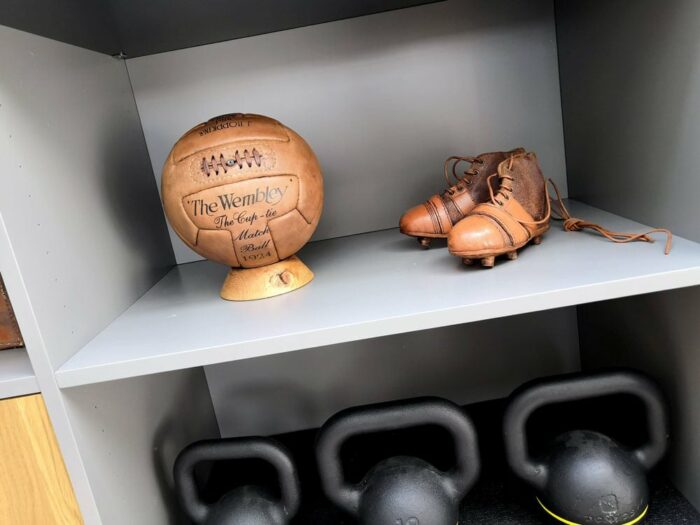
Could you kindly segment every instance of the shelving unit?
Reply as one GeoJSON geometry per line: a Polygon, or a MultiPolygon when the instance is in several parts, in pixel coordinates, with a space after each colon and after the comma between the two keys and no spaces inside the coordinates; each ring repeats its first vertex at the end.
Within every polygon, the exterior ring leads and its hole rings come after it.
{"type": "MultiPolygon", "coordinates": [[[[605,2],[598,0],[354,0],[230,1],[110,0],[106,2],[36,0],[0,4],[0,266],[27,348],[0,352],[0,398],[42,393],[86,524],[171,524],[183,521],[172,489],[172,462],[180,448],[200,438],[306,430],[346,406],[416,395],[444,395],[463,405],[502,397],[524,381],[545,375],[610,366],[632,366],[653,375],[667,394],[673,418],[671,450],[655,490],[662,503],[649,523],[700,523],[692,506],[700,507],[700,350],[696,314],[700,305],[699,122],[700,80],[695,62],[700,4],[694,0],[605,2]],[[217,297],[227,269],[200,259],[167,228],[159,193],[160,170],[173,142],[196,122],[236,110],[271,115],[299,132],[313,146],[325,173],[324,213],[315,237],[299,254],[317,277],[302,290],[264,301],[232,304],[217,297]],[[662,235],[653,243],[614,244],[591,232],[567,233],[554,221],[542,244],[521,250],[517,261],[498,261],[495,268],[465,267],[438,242],[427,252],[393,228],[402,212],[441,188],[442,161],[446,156],[520,147],[537,152],[545,174],[559,185],[574,215],[619,231],[641,232],[660,225],[674,231],[673,252],[664,256],[662,235]]],[[[478,486],[468,512],[502,523],[535,523],[537,518],[503,491],[505,477],[497,473],[478,486]]]]}
{"type": "Polygon", "coordinates": [[[0,352],[0,399],[4,399],[12,397],[34,394],[40,391],[37,381],[27,354],[24,348],[16,348],[18,349],[5,350],[0,352]]]}
{"type": "MultiPolygon", "coordinates": [[[[434,248],[425,252],[416,248],[415,241],[391,230],[310,243],[299,255],[316,272],[316,279],[303,290],[267,301],[236,303],[221,301],[217,295],[227,269],[205,261],[178,266],[62,366],[56,374],[60,387],[69,387],[179,369],[232,361],[303,349],[532,312],[700,284],[700,244],[675,237],[672,256],[664,256],[662,244],[615,245],[592,233],[566,233],[556,221],[542,244],[523,249],[516,265],[502,260],[495,269],[466,268],[438,242],[434,248]]],[[[573,201],[569,205],[571,213],[618,231],[647,231],[648,227],[573,201]]]]}

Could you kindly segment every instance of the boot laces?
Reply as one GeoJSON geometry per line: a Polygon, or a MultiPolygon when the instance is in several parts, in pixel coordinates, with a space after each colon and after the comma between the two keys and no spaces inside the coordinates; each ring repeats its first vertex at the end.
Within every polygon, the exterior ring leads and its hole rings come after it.
{"type": "MultiPolygon", "coordinates": [[[[508,160],[507,167],[503,161],[498,167],[498,171],[487,178],[487,184],[489,191],[492,204],[500,207],[504,206],[505,202],[511,198],[513,193],[513,188],[512,184],[514,180],[512,173],[512,165],[516,156],[511,156],[508,160]],[[490,180],[495,177],[499,177],[499,183],[498,190],[495,194],[490,180]]],[[[549,222],[551,215],[551,204],[548,197],[546,200],[547,207],[547,211],[543,219],[535,221],[527,221],[516,217],[509,213],[516,221],[523,225],[537,226],[549,222]]],[[[546,181],[544,190],[546,194],[546,181]]]]}
{"type": "Polygon", "coordinates": [[[445,192],[452,196],[457,191],[461,191],[471,184],[471,179],[478,174],[478,169],[474,165],[484,165],[484,160],[476,157],[466,156],[449,156],[444,163],[444,173],[448,188],[445,192]],[[470,168],[463,172],[462,176],[457,175],[457,167],[461,162],[466,162],[470,164],[470,168]],[[450,172],[452,175],[452,179],[450,179],[450,172]]]}
{"type": "Polygon", "coordinates": [[[512,184],[514,179],[511,174],[514,157],[512,155],[508,160],[507,167],[502,162],[498,167],[497,172],[487,177],[487,184],[491,200],[494,205],[503,206],[505,201],[510,199],[513,192],[512,184]],[[495,177],[499,177],[498,191],[494,194],[493,186],[490,181],[495,177]]]}
{"type": "Polygon", "coordinates": [[[669,229],[663,228],[653,228],[646,232],[642,233],[634,233],[618,232],[607,229],[600,225],[578,218],[572,217],[564,203],[557,186],[551,179],[548,179],[556,195],[554,198],[548,194],[548,200],[552,200],[556,201],[558,216],[554,216],[554,219],[563,221],[563,226],[566,232],[581,231],[587,228],[595,231],[614,243],[626,243],[635,241],[648,242],[652,243],[656,241],[649,234],[658,233],[664,233],[666,236],[666,241],[664,249],[665,256],[670,253],[672,246],[672,233],[669,229]]]}
{"type": "MultiPolygon", "coordinates": [[[[564,203],[559,190],[554,181],[550,178],[545,181],[544,190],[546,194],[547,212],[544,218],[539,221],[526,221],[510,215],[523,225],[539,225],[549,221],[550,217],[563,222],[564,230],[568,232],[581,231],[585,229],[593,230],[614,243],[625,243],[637,241],[654,243],[654,239],[650,235],[654,233],[664,233],[666,237],[664,252],[668,256],[672,247],[672,232],[665,228],[655,228],[643,233],[628,233],[609,230],[602,226],[579,218],[572,217],[564,203]],[[551,185],[555,194],[555,198],[549,194],[547,184],[551,185]],[[557,215],[552,214],[552,202],[556,203],[557,215]]],[[[498,168],[498,172],[488,176],[487,183],[492,203],[500,207],[504,206],[505,202],[511,198],[513,191],[512,183],[514,179],[512,175],[506,173],[512,173],[512,168],[514,157],[510,157],[507,167],[502,163],[498,168]],[[493,177],[499,177],[500,181],[498,190],[495,194],[490,182],[493,177]]]]}

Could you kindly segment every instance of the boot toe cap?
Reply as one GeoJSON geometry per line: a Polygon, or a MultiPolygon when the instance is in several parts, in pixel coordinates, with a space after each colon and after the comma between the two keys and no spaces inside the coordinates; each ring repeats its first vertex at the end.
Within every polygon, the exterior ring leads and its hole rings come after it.
{"type": "Polygon", "coordinates": [[[504,249],[505,245],[502,233],[496,224],[486,217],[480,216],[468,216],[457,224],[452,230],[448,238],[448,248],[450,252],[456,255],[474,255],[487,254],[504,249]]]}
{"type": "Polygon", "coordinates": [[[401,217],[399,226],[401,233],[409,235],[425,235],[434,236],[439,234],[428,210],[423,203],[410,209],[401,217]]]}

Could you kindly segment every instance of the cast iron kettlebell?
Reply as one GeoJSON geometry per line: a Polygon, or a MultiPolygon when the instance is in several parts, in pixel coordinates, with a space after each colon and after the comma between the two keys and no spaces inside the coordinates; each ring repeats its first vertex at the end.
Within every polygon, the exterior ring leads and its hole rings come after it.
{"type": "Polygon", "coordinates": [[[549,516],[561,522],[572,524],[606,524],[613,525],[639,523],[648,511],[648,491],[646,472],[662,458],[667,448],[667,425],[665,408],[661,393],[650,380],[636,373],[622,371],[550,379],[526,385],[514,393],[505,413],[504,430],[507,458],[513,471],[536,490],[538,502],[549,516]],[[598,432],[579,430],[567,432],[557,437],[545,457],[535,459],[529,458],[526,431],[526,422],[533,412],[543,406],[563,402],[574,401],[617,394],[629,394],[637,397],[643,402],[647,417],[649,442],[635,450],[628,450],[609,437],[598,432]]]}
{"type": "Polygon", "coordinates": [[[323,490],[331,501],[356,517],[361,525],[454,525],[458,523],[459,503],[476,480],[479,470],[479,458],[476,434],[470,419],[455,405],[445,400],[430,398],[398,403],[390,403],[345,410],[332,417],[321,430],[317,442],[317,458],[323,490]],[[345,482],[340,456],[341,446],[350,436],[416,427],[424,425],[436,425],[447,430],[454,441],[456,464],[449,472],[442,472],[419,458],[398,456],[383,460],[371,469],[360,484],[352,485],[345,482]]]}
{"type": "Polygon", "coordinates": [[[174,476],[177,493],[184,510],[192,521],[197,524],[216,525],[285,525],[298,511],[300,497],[298,476],[293,462],[289,454],[282,446],[267,438],[236,438],[232,439],[206,440],[194,443],[183,449],[176,460],[174,468],[174,476]],[[208,505],[199,496],[194,477],[194,468],[199,462],[229,460],[234,459],[260,459],[270,463],[276,469],[281,489],[281,501],[277,500],[262,487],[254,486],[245,486],[237,488],[225,495],[216,504],[208,505]]]}

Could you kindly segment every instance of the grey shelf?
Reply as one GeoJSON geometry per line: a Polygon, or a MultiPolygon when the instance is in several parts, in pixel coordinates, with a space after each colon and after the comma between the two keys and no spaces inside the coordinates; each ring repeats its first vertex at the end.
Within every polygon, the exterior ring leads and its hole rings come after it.
{"type": "Polygon", "coordinates": [[[39,387],[27,354],[24,348],[19,348],[15,349],[0,351],[0,399],[4,399],[14,397],[38,393],[39,387]]]}
{"type": "MultiPolygon", "coordinates": [[[[422,252],[414,241],[390,230],[312,243],[299,254],[317,275],[313,282],[299,291],[264,301],[233,303],[219,299],[218,292],[228,269],[206,261],[178,266],[62,366],[55,375],[62,388],[256,357],[313,347],[501,317],[700,284],[700,244],[676,237],[671,255],[663,255],[663,242],[616,245],[592,233],[565,233],[556,221],[540,246],[527,247],[516,262],[499,261],[494,269],[468,268],[441,246],[422,252]]],[[[648,227],[586,205],[570,201],[571,213],[619,231],[643,231],[648,227]]]]}

